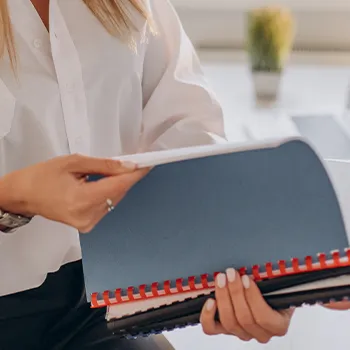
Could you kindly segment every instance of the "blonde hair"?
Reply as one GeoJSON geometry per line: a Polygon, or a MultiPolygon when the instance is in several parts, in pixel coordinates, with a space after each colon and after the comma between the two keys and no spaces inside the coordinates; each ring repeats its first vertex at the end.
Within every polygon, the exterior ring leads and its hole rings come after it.
{"type": "MultiPolygon", "coordinates": [[[[142,0],[82,0],[90,10],[110,34],[125,39],[132,40],[132,31],[137,29],[133,20],[133,9],[151,26],[151,18],[142,0]]],[[[8,6],[7,0],[0,0],[0,58],[7,52],[13,69],[17,66],[16,50],[8,6]]]]}

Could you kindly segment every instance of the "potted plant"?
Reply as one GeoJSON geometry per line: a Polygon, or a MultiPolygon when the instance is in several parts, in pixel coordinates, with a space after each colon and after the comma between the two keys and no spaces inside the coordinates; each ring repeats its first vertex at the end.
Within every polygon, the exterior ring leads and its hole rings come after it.
{"type": "Polygon", "coordinates": [[[251,10],[248,14],[247,29],[247,49],[249,57],[256,97],[266,99],[276,99],[280,85],[281,77],[286,61],[292,48],[294,37],[294,20],[289,10],[283,7],[274,6],[272,7],[268,6],[251,10]]]}

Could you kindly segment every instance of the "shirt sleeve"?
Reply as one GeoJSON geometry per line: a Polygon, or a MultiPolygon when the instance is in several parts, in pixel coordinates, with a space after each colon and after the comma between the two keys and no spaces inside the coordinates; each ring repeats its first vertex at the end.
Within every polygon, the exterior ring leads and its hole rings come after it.
{"type": "Polygon", "coordinates": [[[144,151],[149,151],[208,144],[226,142],[222,109],[216,97],[204,76],[197,54],[191,42],[185,32],[175,10],[168,0],[150,0],[150,6],[157,33],[149,36],[144,61],[142,86],[143,90],[143,128],[140,148],[144,151]]]}

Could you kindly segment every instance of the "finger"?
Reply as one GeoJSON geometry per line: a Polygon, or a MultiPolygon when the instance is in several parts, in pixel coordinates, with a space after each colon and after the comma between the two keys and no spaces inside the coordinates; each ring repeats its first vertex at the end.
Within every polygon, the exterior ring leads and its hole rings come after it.
{"type": "Polygon", "coordinates": [[[216,301],[213,299],[208,299],[204,306],[203,307],[200,318],[200,322],[202,326],[203,332],[208,335],[212,335],[225,334],[226,332],[225,330],[219,322],[215,321],[215,316],[217,309],[216,301]]]}
{"type": "Polygon", "coordinates": [[[236,336],[242,340],[247,341],[251,339],[250,335],[242,329],[236,317],[231,299],[230,292],[227,285],[227,279],[225,274],[221,273],[216,276],[216,286],[215,295],[218,309],[219,313],[220,322],[223,327],[228,333],[236,336]]]}
{"type": "Polygon", "coordinates": [[[243,285],[245,288],[245,297],[257,325],[271,334],[275,336],[284,336],[288,329],[291,317],[292,317],[293,311],[292,309],[281,312],[281,313],[274,310],[267,304],[255,282],[250,278],[248,276],[244,276],[242,280],[243,280],[243,285]]]}
{"type": "Polygon", "coordinates": [[[333,310],[343,311],[344,310],[349,310],[350,308],[350,302],[348,301],[344,301],[340,302],[336,302],[322,305],[324,306],[323,307],[333,310]]]}
{"type": "Polygon", "coordinates": [[[150,169],[143,168],[127,174],[122,174],[114,176],[105,177],[97,181],[88,183],[88,191],[92,197],[94,197],[102,203],[105,203],[108,198],[112,200],[114,205],[117,205],[120,201],[134,185],[142,179],[149,173],[150,169]]]}
{"type": "Polygon", "coordinates": [[[93,174],[98,174],[107,176],[116,175],[121,173],[132,172],[136,170],[137,166],[133,162],[115,160],[110,158],[105,158],[91,157],[80,155],[73,155],[66,158],[66,165],[69,170],[75,173],[80,174],[86,175],[93,174]]]}
{"type": "Polygon", "coordinates": [[[251,309],[248,304],[245,295],[245,291],[243,285],[242,280],[238,273],[233,269],[228,269],[227,272],[229,283],[228,284],[231,298],[236,317],[238,322],[244,331],[248,333],[251,337],[255,339],[261,343],[267,343],[271,339],[272,335],[257,324],[253,316],[251,309]]]}
{"type": "MultiPolygon", "coordinates": [[[[91,198],[91,213],[89,216],[88,224],[80,233],[87,233],[91,231],[97,223],[103,219],[106,215],[110,213],[111,209],[113,210],[116,205],[123,199],[127,192],[126,188],[121,186],[117,188],[117,193],[113,193],[113,188],[110,183],[114,180],[123,175],[116,175],[118,176],[109,177],[104,179],[106,183],[103,184],[103,186],[107,186],[108,193],[105,193],[101,190],[100,183],[88,183],[88,188],[84,193],[91,198]],[[109,208],[111,204],[114,208],[109,208]]],[[[101,182],[102,180],[98,181],[101,182]]]]}
{"type": "Polygon", "coordinates": [[[81,196],[86,202],[90,203],[91,216],[90,214],[87,221],[80,229],[80,233],[89,233],[94,227],[105,215],[109,213],[109,205],[108,200],[111,199],[113,206],[116,206],[123,198],[126,194],[128,189],[127,187],[131,188],[133,183],[135,183],[148,173],[150,169],[141,169],[133,173],[117,175],[104,178],[98,181],[85,183],[84,191],[81,196]],[[133,179],[128,179],[129,183],[125,184],[121,183],[121,178],[125,178],[130,177],[133,179]]]}

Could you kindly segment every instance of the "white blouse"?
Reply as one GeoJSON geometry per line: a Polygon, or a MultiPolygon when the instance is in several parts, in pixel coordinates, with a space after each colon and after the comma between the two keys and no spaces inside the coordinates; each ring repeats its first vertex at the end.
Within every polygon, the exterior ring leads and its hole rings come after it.
{"type": "MultiPolygon", "coordinates": [[[[50,0],[50,35],[46,29],[30,0],[10,0],[9,4],[19,59],[19,80],[15,79],[11,71],[9,61],[6,57],[0,62],[0,176],[21,168],[64,154],[75,153],[101,157],[109,157],[146,151],[217,142],[224,134],[222,111],[202,72],[195,52],[168,0],[148,0],[147,5],[153,15],[158,32],[158,36],[151,36],[145,23],[138,23],[142,33],[137,35],[137,50],[133,51],[119,40],[109,35],[81,0],[50,0]]],[[[81,255],[78,232],[73,228],[36,216],[30,224],[11,234],[0,233],[0,296],[36,287],[42,284],[48,272],[57,271],[61,265],[81,259],[81,255]]]]}

